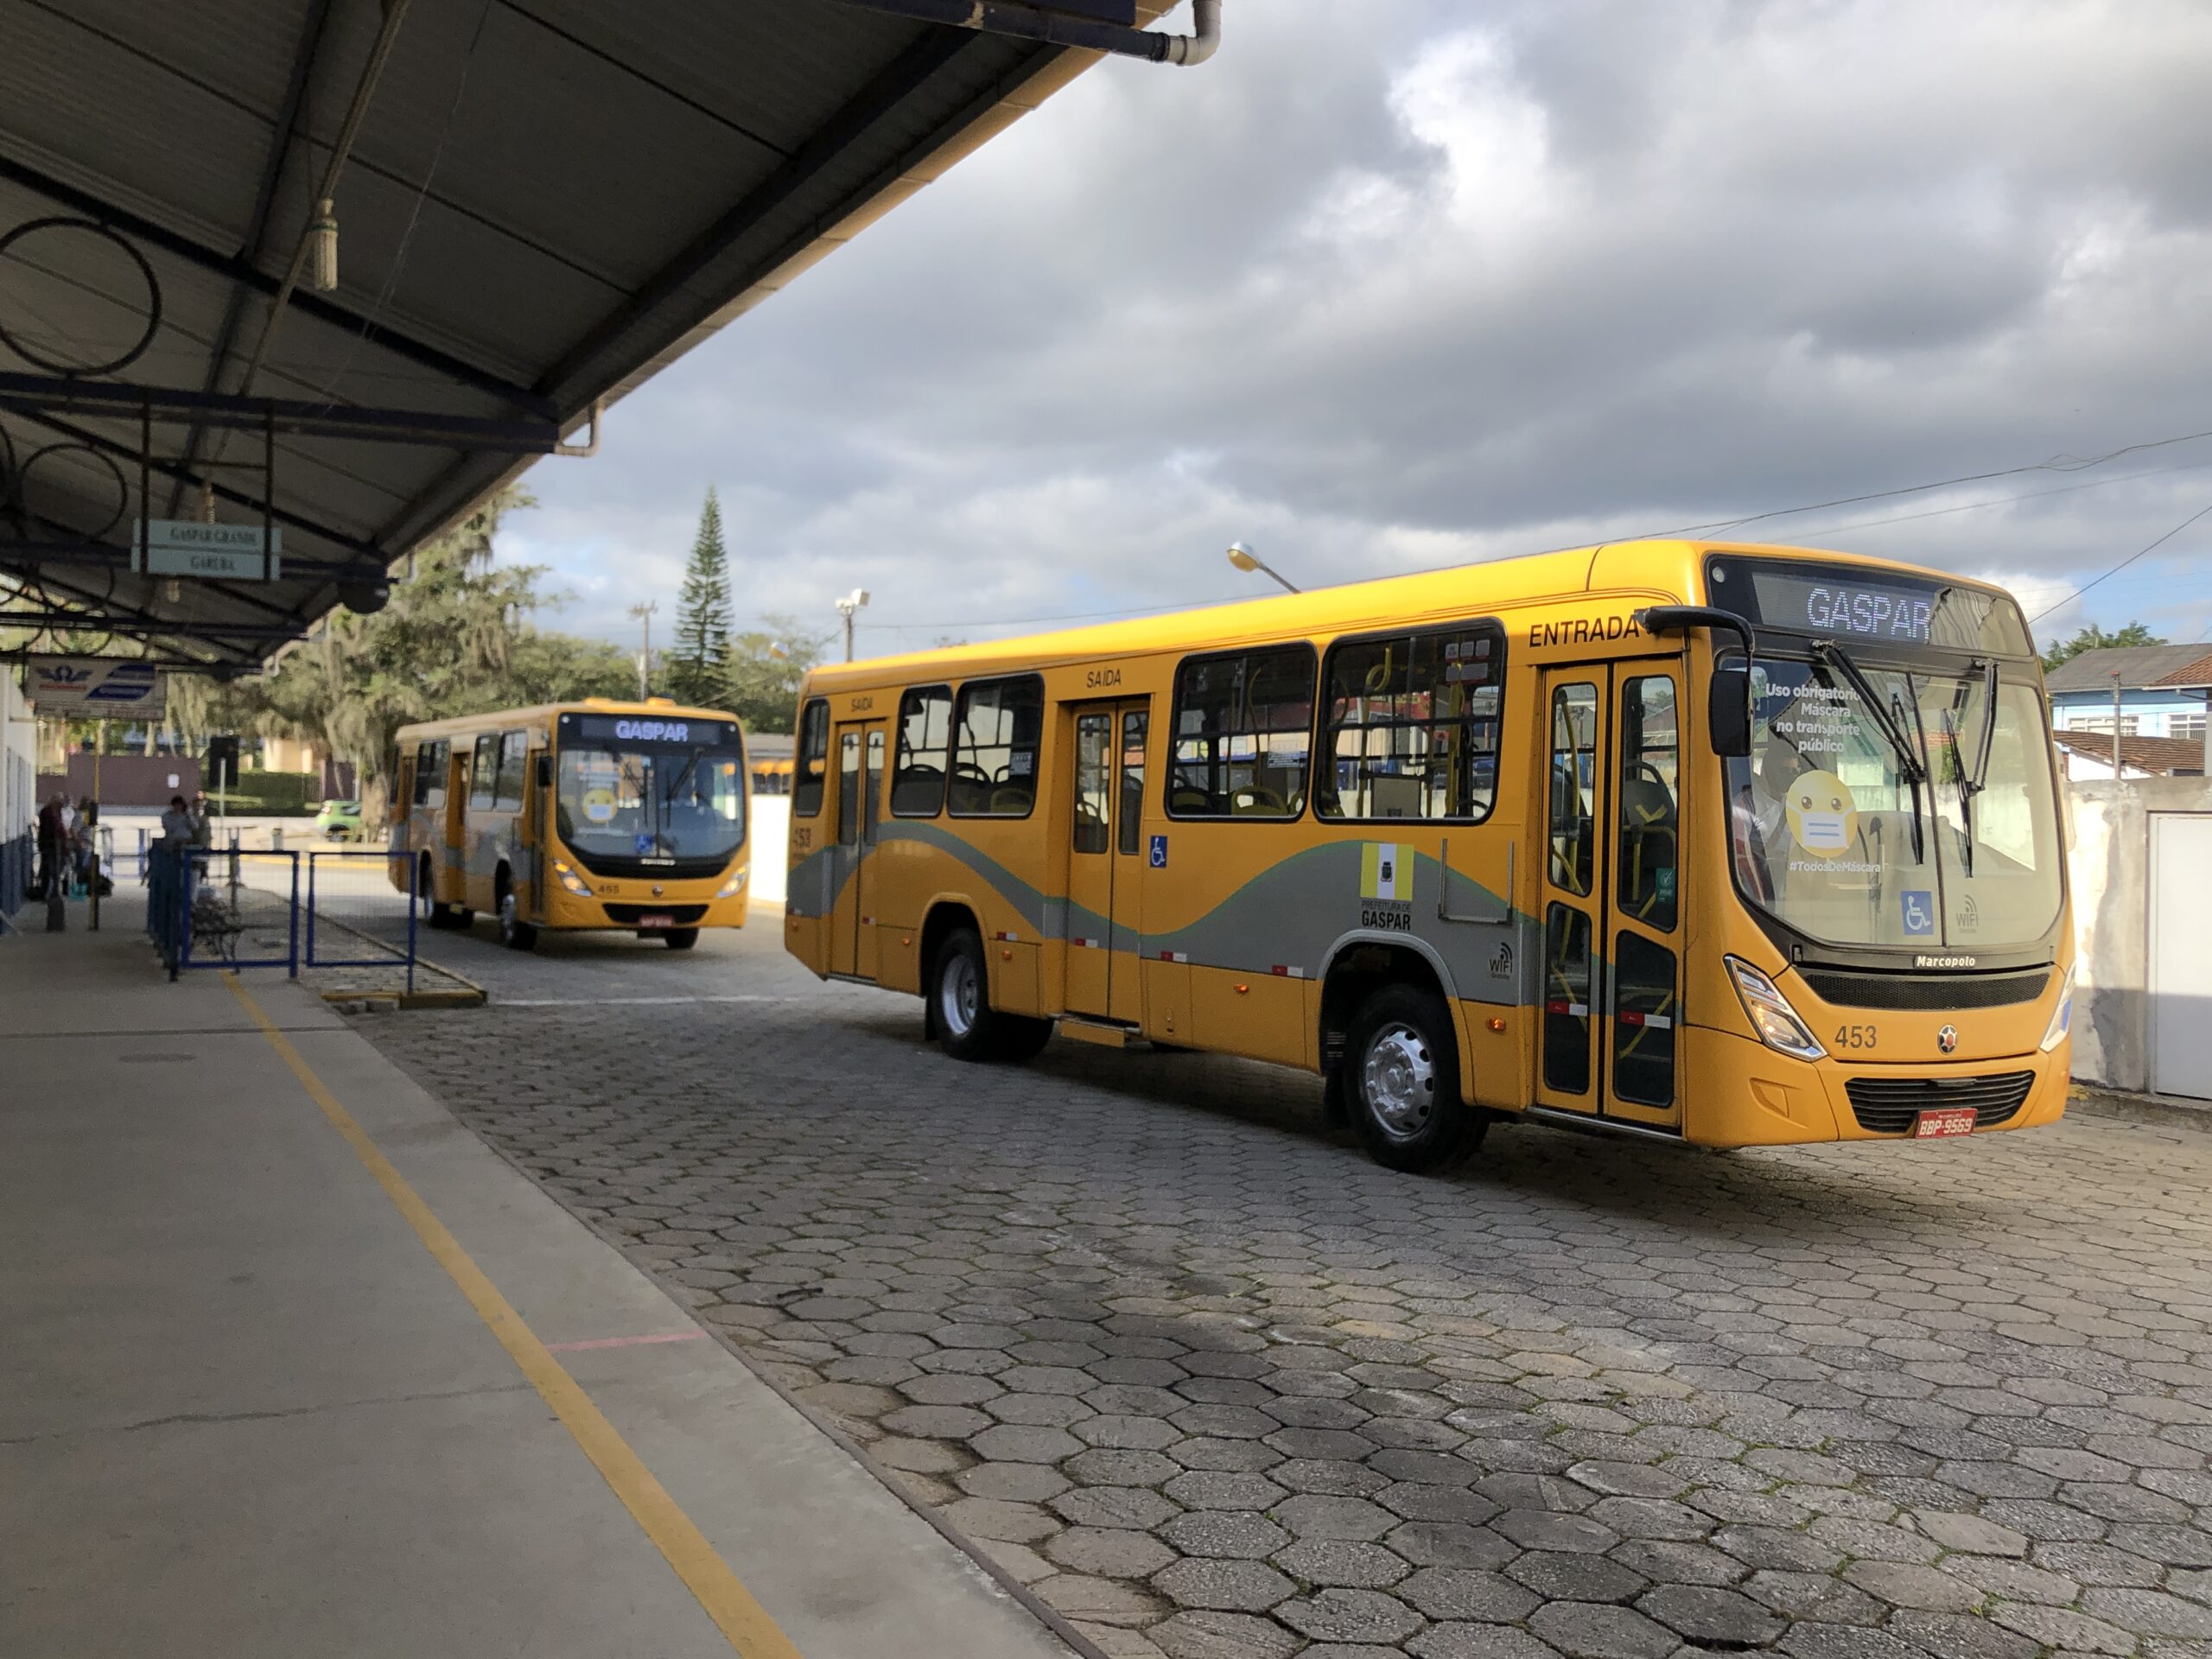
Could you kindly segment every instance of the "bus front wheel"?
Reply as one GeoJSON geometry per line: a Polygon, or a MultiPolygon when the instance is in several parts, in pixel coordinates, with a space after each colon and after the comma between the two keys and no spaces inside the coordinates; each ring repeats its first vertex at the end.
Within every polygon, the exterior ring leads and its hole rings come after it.
{"type": "Polygon", "coordinates": [[[1463,1161],[1481,1141],[1488,1116],[1461,1098],[1456,1036],[1448,1006],[1437,994],[1403,984],[1380,989],[1367,1000],[1356,1015],[1344,1063],[1343,1091],[1349,1113],[1373,1158],[1389,1167],[1408,1173],[1440,1173],[1463,1161]]]}

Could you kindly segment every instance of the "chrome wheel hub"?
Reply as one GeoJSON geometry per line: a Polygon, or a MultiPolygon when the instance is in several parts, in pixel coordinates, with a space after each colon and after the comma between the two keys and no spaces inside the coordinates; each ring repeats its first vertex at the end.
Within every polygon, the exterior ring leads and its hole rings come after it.
{"type": "Polygon", "coordinates": [[[1429,1122],[1435,1105],[1435,1074],[1430,1046],[1419,1032],[1404,1023],[1394,1023],[1379,1031],[1370,1041],[1362,1059],[1361,1077],[1363,1099],[1371,1116],[1382,1132],[1394,1140],[1410,1140],[1419,1135],[1429,1122]]]}
{"type": "Polygon", "coordinates": [[[943,970],[940,988],[940,1015],[947,1029],[957,1037],[964,1037],[974,1028],[980,1007],[980,986],[973,961],[964,954],[950,958],[943,970]]]}

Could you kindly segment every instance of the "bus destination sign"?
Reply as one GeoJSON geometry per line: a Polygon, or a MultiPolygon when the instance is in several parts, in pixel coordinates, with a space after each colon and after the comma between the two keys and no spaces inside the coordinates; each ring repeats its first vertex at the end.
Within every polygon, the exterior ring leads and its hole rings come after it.
{"type": "Polygon", "coordinates": [[[1712,603],[1740,614],[1758,626],[1868,644],[2024,653],[2031,649],[2017,607],[2007,596],[1973,586],[1846,566],[1729,558],[1714,560],[1707,568],[1712,603]]]}
{"type": "Polygon", "coordinates": [[[732,722],[655,716],[579,715],[564,715],[561,721],[563,736],[571,741],[627,744],[664,744],[711,747],[727,747],[734,742],[736,730],[732,722]]]}

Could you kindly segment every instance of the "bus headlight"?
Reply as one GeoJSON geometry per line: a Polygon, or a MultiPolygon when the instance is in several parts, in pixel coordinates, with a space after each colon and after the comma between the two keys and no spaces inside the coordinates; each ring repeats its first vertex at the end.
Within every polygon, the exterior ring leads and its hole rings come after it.
{"type": "Polygon", "coordinates": [[[1768,1046],[1793,1058],[1810,1061],[1824,1058],[1827,1052],[1767,975],[1732,956],[1723,958],[1753,1029],[1768,1046]]]}
{"type": "Polygon", "coordinates": [[[2070,1028],[2070,1014],[2075,968],[2069,964],[2061,986],[2059,998],[2040,1044],[2040,1052],[2049,1052],[2067,1038],[2070,1028]]]}
{"type": "Polygon", "coordinates": [[[573,895],[588,898],[591,896],[588,886],[571,866],[564,861],[555,859],[552,865],[555,875],[562,887],[573,895]]]}
{"type": "Polygon", "coordinates": [[[730,876],[722,885],[716,895],[716,899],[727,899],[734,896],[744,889],[747,884],[749,872],[747,868],[741,868],[730,876]]]}

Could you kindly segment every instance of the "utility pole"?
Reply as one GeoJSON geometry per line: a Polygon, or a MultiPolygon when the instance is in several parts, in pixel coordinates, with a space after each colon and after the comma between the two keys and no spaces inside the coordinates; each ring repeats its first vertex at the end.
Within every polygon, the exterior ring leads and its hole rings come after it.
{"type": "Polygon", "coordinates": [[[2113,726],[2112,754],[2113,776],[2116,783],[2122,775],[2121,718],[2122,699],[2121,671],[2116,669],[2110,671],[2113,685],[2113,726]]]}
{"type": "Polygon", "coordinates": [[[640,621],[642,628],[642,648],[639,664],[639,696],[641,702],[650,697],[651,637],[651,619],[657,613],[658,604],[651,601],[630,607],[628,615],[640,621]]]}
{"type": "Polygon", "coordinates": [[[843,618],[844,647],[844,660],[849,663],[854,660],[854,634],[855,613],[868,605],[870,595],[865,588],[855,588],[851,594],[836,601],[835,604],[843,618]]]}

